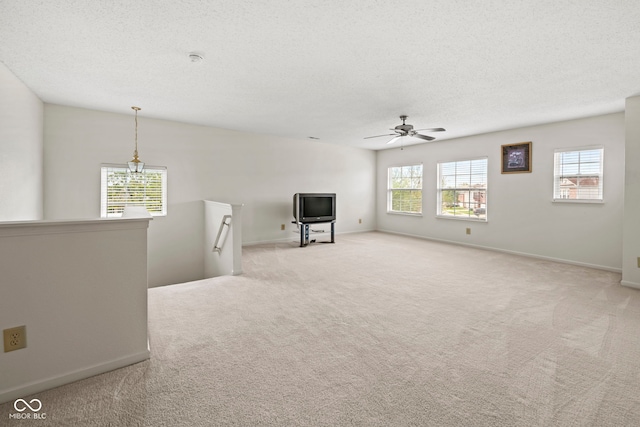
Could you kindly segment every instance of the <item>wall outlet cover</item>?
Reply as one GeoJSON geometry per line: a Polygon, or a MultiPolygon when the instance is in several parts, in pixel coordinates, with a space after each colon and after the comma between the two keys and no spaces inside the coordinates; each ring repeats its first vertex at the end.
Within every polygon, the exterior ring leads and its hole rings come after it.
{"type": "Polygon", "coordinates": [[[8,352],[24,348],[26,347],[26,326],[19,326],[3,330],[4,346],[4,352],[8,352]]]}

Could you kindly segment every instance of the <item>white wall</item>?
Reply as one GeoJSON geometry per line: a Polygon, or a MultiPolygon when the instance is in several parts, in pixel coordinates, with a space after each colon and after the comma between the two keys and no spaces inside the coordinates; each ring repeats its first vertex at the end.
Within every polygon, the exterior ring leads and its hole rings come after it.
{"type": "Polygon", "coordinates": [[[620,271],[622,264],[622,230],[625,136],[624,113],[608,115],[530,127],[405,147],[378,152],[377,165],[377,213],[378,229],[520,253],[620,271]],[[436,205],[437,163],[477,157],[488,156],[488,223],[436,218],[436,205]],[[553,153],[556,148],[580,147],[591,145],[604,145],[604,204],[572,204],[552,202],[553,180],[553,153]],[[424,163],[423,217],[412,217],[386,213],[387,167],[415,163],[424,163]],[[532,141],[532,173],[501,174],[501,145],[532,141]],[[471,235],[464,234],[467,227],[471,227],[471,235]]]}
{"type": "Polygon", "coordinates": [[[2,292],[0,300],[0,329],[26,325],[26,348],[9,352],[0,352],[0,403],[144,360],[149,357],[147,337],[147,269],[146,239],[149,219],[120,219],[57,222],[37,221],[0,223],[0,288],[2,292]]]}
{"type": "MultiPolygon", "coordinates": [[[[153,219],[149,231],[149,285],[155,286],[204,278],[203,241],[204,237],[204,217],[202,203],[204,199],[243,204],[242,236],[245,244],[267,241],[286,240],[297,241],[292,220],[292,195],[297,192],[334,192],[338,195],[336,233],[375,230],[375,152],[308,140],[295,140],[146,118],[144,106],[139,116],[139,152],[141,160],[151,165],[168,167],[168,217],[153,219]],[[280,231],[281,224],[286,224],[286,231],[280,231]]],[[[124,163],[132,157],[134,138],[134,117],[128,106],[123,106],[123,115],[45,104],[44,117],[45,219],[75,218],[94,218],[99,216],[100,177],[99,168],[101,163],[124,163]]]]}
{"type": "Polygon", "coordinates": [[[0,221],[9,221],[43,219],[43,140],[42,136],[43,116],[43,105],[39,98],[16,77],[0,61],[0,169],[2,176],[0,183],[0,221]]]}
{"type": "Polygon", "coordinates": [[[622,284],[636,288],[640,288],[640,270],[637,260],[640,255],[640,139],[640,95],[626,99],[625,120],[626,131],[625,172],[624,195],[625,199],[624,212],[623,271],[622,284]]]}

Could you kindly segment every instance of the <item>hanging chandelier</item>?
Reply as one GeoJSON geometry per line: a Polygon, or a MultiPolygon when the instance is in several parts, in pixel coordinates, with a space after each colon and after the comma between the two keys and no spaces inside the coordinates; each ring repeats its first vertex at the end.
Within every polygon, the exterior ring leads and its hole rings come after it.
{"type": "Polygon", "coordinates": [[[140,161],[138,155],[138,146],[137,142],[138,136],[138,124],[137,115],[141,108],[134,106],[130,107],[135,111],[135,147],[133,157],[134,158],[130,161],[128,163],[129,168],[132,173],[139,173],[143,171],[144,167],[144,162],[140,161]]]}

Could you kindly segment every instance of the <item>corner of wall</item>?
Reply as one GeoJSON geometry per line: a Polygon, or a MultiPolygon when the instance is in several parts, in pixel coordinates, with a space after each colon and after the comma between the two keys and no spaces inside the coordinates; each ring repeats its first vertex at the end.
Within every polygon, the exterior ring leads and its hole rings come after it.
{"type": "Polygon", "coordinates": [[[626,98],[625,109],[625,164],[624,187],[623,230],[623,267],[622,284],[631,287],[636,287],[631,284],[640,284],[640,269],[637,264],[640,257],[640,224],[637,219],[637,213],[640,208],[640,96],[626,98]]]}
{"type": "Polygon", "coordinates": [[[38,220],[43,218],[44,207],[43,136],[43,115],[44,107],[42,101],[2,63],[0,63],[0,122],[4,123],[0,128],[0,170],[6,171],[0,184],[0,221],[38,220]]]}

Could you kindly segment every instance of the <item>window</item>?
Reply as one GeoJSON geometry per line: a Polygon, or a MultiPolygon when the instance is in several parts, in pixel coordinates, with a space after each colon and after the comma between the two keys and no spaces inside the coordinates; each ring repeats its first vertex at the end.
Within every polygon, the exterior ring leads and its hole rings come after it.
{"type": "Polygon", "coordinates": [[[438,215],[442,217],[481,220],[486,221],[487,217],[487,158],[442,163],[438,163],[438,215]]]}
{"type": "Polygon", "coordinates": [[[554,201],[576,201],[599,202],[603,201],[603,147],[593,147],[595,148],[555,150],[554,165],[554,201]]]}
{"type": "Polygon", "coordinates": [[[422,214],[422,185],[423,165],[412,165],[410,166],[389,167],[388,172],[388,212],[418,214],[422,214]]]}
{"type": "Polygon", "coordinates": [[[102,165],[101,170],[101,218],[121,217],[125,206],[144,206],[152,216],[165,216],[167,212],[167,198],[166,194],[167,180],[167,170],[163,167],[145,167],[141,173],[131,173],[126,165],[102,165]]]}

